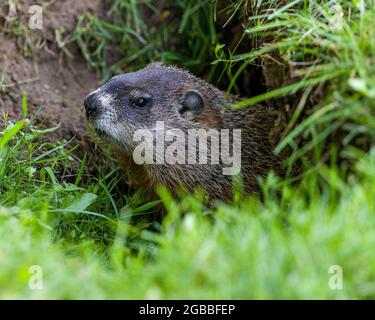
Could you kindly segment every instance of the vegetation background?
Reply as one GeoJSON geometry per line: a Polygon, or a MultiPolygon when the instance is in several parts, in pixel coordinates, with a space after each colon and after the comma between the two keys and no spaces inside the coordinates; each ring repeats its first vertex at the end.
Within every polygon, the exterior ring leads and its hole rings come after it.
{"type": "Polygon", "coordinates": [[[30,31],[27,26],[27,1],[1,1],[0,14],[0,104],[3,114],[0,136],[0,298],[85,299],[178,299],[366,299],[375,298],[375,256],[372,252],[375,241],[375,2],[371,0],[304,1],[223,0],[213,1],[167,0],[163,1],[143,0],[82,1],[78,4],[68,1],[36,1],[43,7],[46,26],[42,31],[30,31]],[[275,149],[286,157],[285,163],[290,175],[282,182],[271,173],[262,183],[264,195],[247,197],[238,189],[231,203],[216,203],[212,209],[206,207],[199,194],[182,194],[175,200],[163,189],[158,193],[168,213],[162,220],[154,218],[153,209],[160,201],[144,202],[141,190],[129,190],[109,150],[100,145],[83,125],[82,102],[84,95],[114,74],[138,69],[152,61],[159,61],[184,67],[223,89],[246,97],[237,108],[255,104],[268,104],[281,111],[279,122],[281,140],[275,149]],[[42,287],[35,287],[36,271],[34,265],[42,269],[42,287]],[[336,270],[342,270],[343,286],[335,289],[340,275],[336,270]],[[38,77],[29,76],[39,67],[38,77]]]}

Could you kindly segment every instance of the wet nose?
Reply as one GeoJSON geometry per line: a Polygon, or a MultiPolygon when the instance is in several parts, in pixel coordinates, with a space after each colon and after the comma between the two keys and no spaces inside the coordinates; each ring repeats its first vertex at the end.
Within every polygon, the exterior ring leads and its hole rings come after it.
{"type": "Polygon", "coordinates": [[[93,114],[98,111],[99,107],[99,102],[97,98],[95,93],[91,93],[85,98],[84,103],[85,108],[86,112],[86,115],[89,116],[93,114]]]}

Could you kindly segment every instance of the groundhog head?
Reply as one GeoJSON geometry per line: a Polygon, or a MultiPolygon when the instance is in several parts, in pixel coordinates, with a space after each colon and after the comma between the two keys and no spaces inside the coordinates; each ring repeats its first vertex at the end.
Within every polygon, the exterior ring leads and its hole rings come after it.
{"type": "Polygon", "coordinates": [[[197,78],[185,70],[159,64],[152,64],[147,67],[138,71],[115,76],[98,89],[87,96],[84,102],[87,118],[94,127],[100,136],[111,139],[116,145],[120,145],[125,151],[130,151],[134,148],[133,135],[136,130],[143,129],[153,130],[157,121],[163,121],[166,128],[178,128],[182,130],[199,127],[215,127],[217,123],[216,117],[218,113],[210,111],[213,105],[218,104],[213,102],[221,93],[216,88],[197,78]],[[209,90],[202,90],[208,86],[212,87],[209,90]]]}

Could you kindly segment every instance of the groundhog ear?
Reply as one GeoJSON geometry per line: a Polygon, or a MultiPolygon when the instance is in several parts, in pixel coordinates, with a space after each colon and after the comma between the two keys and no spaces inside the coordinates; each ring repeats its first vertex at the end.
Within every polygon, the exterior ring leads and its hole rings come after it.
{"type": "Polygon", "coordinates": [[[204,103],[203,98],[199,92],[195,90],[189,90],[184,96],[181,109],[179,111],[181,115],[188,113],[189,114],[196,114],[202,112],[204,109],[204,103]]]}

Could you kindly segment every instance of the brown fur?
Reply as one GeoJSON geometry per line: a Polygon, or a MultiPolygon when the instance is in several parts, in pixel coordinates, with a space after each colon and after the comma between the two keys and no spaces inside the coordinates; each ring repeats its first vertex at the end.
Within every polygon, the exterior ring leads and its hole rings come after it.
{"type": "MultiPolygon", "coordinates": [[[[242,129],[241,158],[241,173],[244,183],[244,188],[247,193],[260,191],[258,180],[259,176],[265,177],[269,171],[273,170],[278,174],[282,174],[280,158],[273,153],[270,137],[270,133],[274,127],[276,118],[275,113],[270,108],[258,105],[235,110],[231,106],[241,98],[232,95],[227,98],[224,93],[213,86],[184,70],[158,64],[152,64],[146,68],[136,72],[118,76],[99,89],[107,94],[116,94],[113,104],[108,112],[110,120],[117,119],[113,127],[117,128],[117,135],[111,134],[105,126],[101,125],[100,130],[105,132],[110,141],[122,150],[125,167],[129,174],[130,183],[134,186],[143,186],[152,193],[157,185],[164,185],[173,193],[180,185],[191,191],[198,187],[202,187],[212,199],[219,199],[226,200],[232,198],[232,176],[223,176],[222,171],[222,164],[171,165],[165,164],[136,166],[132,158],[132,152],[135,146],[132,140],[132,135],[136,129],[152,127],[156,121],[164,121],[167,128],[179,128],[185,132],[192,128],[242,129]],[[198,91],[204,100],[204,110],[191,119],[184,118],[177,111],[181,105],[184,95],[190,90],[198,91]],[[128,106],[125,97],[135,88],[140,91],[145,92],[153,97],[153,106],[148,110],[134,111],[128,106]]],[[[95,120],[90,121],[97,127],[95,120]]]]}

